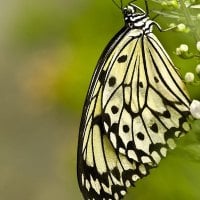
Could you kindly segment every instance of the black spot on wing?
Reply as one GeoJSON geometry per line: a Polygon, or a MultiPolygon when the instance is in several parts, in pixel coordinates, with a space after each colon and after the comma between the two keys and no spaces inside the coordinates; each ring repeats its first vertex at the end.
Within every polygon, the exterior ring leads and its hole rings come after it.
{"type": "Polygon", "coordinates": [[[99,76],[99,80],[101,84],[104,84],[106,75],[106,71],[102,70],[99,76]]]}
{"type": "Polygon", "coordinates": [[[157,84],[159,81],[159,80],[155,75],[154,79],[157,84]]]}
{"type": "Polygon", "coordinates": [[[126,61],[127,59],[127,55],[123,55],[119,57],[117,61],[120,63],[122,63],[126,61]]]}
{"type": "Polygon", "coordinates": [[[170,112],[168,110],[164,112],[163,115],[165,118],[170,118],[171,116],[170,112]]]}
{"type": "Polygon", "coordinates": [[[117,106],[112,106],[111,109],[112,113],[115,114],[117,113],[119,109],[118,108],[117,106]]]}
{"type": "Polygon", "coordinates": [[[109,82],[108,82],[110,87],[113,87],[116,83],[116,78],[115,77],[111,77],[109,80],[109,82]]]}
{"type": "Polygon", "coordinates": [[[141,82],[139,82],[139,85],[142,89],[143,87],[143,83],[141,82]]]}
{"type": "Polygon", "coordinates": [[[124,125],[123,127],[123,131],[126,133],[129,132],[129,126],[128,125],[124,125]]]}
{"type": "Polygon", "coordinates": [[[144,138],[145,138],[143,133],[139,132],[138,134],[137,132],[137,136],[139,140],[144,140],[144,138]]]}
{"type": "Polygon", "coordinates": [[[158,133],[158,125],[155,123],[149,128],[156,133],[158,133]]]}

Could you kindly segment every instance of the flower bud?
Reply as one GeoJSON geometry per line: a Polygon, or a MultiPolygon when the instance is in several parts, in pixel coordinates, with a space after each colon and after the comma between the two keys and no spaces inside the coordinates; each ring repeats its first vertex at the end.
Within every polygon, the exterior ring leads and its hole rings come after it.
{"type": "Polygon", "coordinates": [[[181,23],[177,25],[177,29],[178,31],[183,32],[186,30],[186,25],[182,23],[181,23]]]}
{"type": "Polygon", "coordinates": [[[194,74],[190,72],[187,72],[185,75],[185,81],[188,83],[192,83],[194,80],[194,74]]]}
{"type": "Polygon", "coordinates": [[[196,119],[200,119],[200,101],[196,100],[193,100],[190,106],[190,111],[192,116],[196,119]]]}
{"type": "Polygon", "coordinates": [[[200,65],[199,63],[196,67],[196,72],[199,76],[200,74],[200,65]]]}
{"type": "Polygon", "coordinates": [[[194,57],[193,53],[189,52],[189,48],[188,45],[184,44],[182,44],[177,48],[176,49],[176,55],[177,55],[182,58],[185,59],[189,59],[193,57],[194,57]]]}
{"type": "Polygon", "coordinates": [[[189,48],[188,45],[184,44],[182,44],[177,48],[176,49],[176,54],[178,55],[182,55],[180,54],[184,53],[188,52],[189,48]]]}
{"type": "Polygon", "coordinates": [[[189,48],[188,45],[184,44],[181,44],[180,47],[180,51],[183,52],[188,52],[189,48]]]}

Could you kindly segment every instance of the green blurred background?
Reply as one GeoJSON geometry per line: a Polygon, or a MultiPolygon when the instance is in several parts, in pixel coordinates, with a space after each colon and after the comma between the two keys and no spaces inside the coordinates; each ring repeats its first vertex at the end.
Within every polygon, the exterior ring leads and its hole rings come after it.
{"type": "MultiPolygon", "coordinates": [[[[0,107],[1,112],[0,129],[0,200],[68,200],[72,199],[77,200],[82,199],[76,179],[76,152],[79,123],[83,104],[89,82],[96,63],[104,47],[111,38],[124,25],[121,13],[114,5],[111,0],[98,1],[68,0],[52,0],[48,1],[42,0],[29,1],[21,0],[9,0],[1,1],[0,14],[0,86],[1,90],[0,107]]],[[[158,168],[153,170],[151,175],[136,184],[137,188],[131,188],[125,200],[131,199],[144,200],[148,199],[163,200],[200,200],[200,152],[199,137],[200,124],[197,120],[193,125],[193,131],[184,138],[179,140],[177,149],[169,153],[167,159],[163,160],[158,168]]],[[[192,45],[193,41],[185,34],[170,32],[160,33],[154,30],[176,64],[181,67],[181,72],[193,71],[197,61],[181,60],[173,53],[176,47],[187,41],[192,45]]],[[[199,88],[190,86],[189,90],[193,98],[200,99],[199,88]]],[[[164,28],[169,22],[162,18],[157,19],[164,28]]]]}

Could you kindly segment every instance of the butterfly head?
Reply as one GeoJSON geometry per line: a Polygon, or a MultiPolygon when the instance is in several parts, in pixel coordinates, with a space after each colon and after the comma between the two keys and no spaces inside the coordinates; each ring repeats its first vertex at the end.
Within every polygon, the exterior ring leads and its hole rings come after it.
{"type": "Polygon", "coordinates": [[[131,4],[127,5],[127,6],[123,8],[123,13],[125,17],[129,17],[135,14],[136,13],[136,9],[135,5],[131,4]]]}
{"type": "Polygon", "coordinates": [[[137,28],[137,26],[135,26],[137,22],[141,20],[142,21],[144,21],[149,18],[148,17],[145,11],[140,8],[134,4],[131,3],[129,4],[125,7],[123,8],[123,12],[125,23],[129,25],[128,26],[137,28]]]}

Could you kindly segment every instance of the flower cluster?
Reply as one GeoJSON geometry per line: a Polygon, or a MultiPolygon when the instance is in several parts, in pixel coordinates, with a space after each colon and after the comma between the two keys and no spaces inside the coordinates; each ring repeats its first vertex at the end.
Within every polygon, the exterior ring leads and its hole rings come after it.
{"type": "MultiPolygon", "coordinates": [[[[195,70],[191,70],[185,73],[185,83],[200,86],[200,0],[151,0],[154,2],[160,4],[160,7],[162,7],[161,11],[154,10],[156,11],[154,12],[165,17],[173,19],[173,23],[170,24],[169,27],[176,31],[181,33],[188,34],[187,37],[188,39],[190,36],[190,45],[185,42],[184,44],[181,44],[177,47],[175,52],[177,56],[183,59],[193,59],[192,61],[196,64],[196,68],[194,65],[195,70]],[[192,43],[193,40],[193,45],[192,43]]],[[[192,116],[196,119],[200,119],[200,101],[196,100],[193,100],[190,106],[190,111],[192,116]]]]}
{"type": "Polygon", "coordinates": [[[197,66],[195,71],[191,70],[185,74],[185,82],[191,84],[200,85],[200,11],[200,1],[198,0],[151,0],[154,2],[160,4],[160,7],[162,7],[162,12],[160,11],[154,11],[159,15],[163,15],[164,17],[171,18],[173,19],[173,23],[172,23],[168,26],[172,28],[175,27],[177,28],[173,29],[178,32],[182,32],[183,33],[188,34],[189,37],[191,37],[190,43],[190,49],[188,44],[187,43],[183,44],[181,44],[177,47],[175,52],[177,56],[178,56],[183,59],[193,59],[197,66]],[[191,45],[191,40],[195,42],[191,45]]]}

